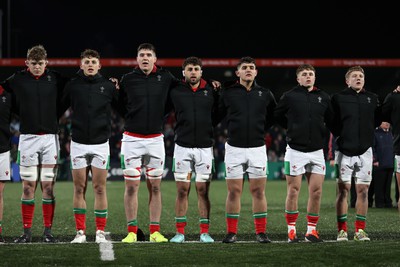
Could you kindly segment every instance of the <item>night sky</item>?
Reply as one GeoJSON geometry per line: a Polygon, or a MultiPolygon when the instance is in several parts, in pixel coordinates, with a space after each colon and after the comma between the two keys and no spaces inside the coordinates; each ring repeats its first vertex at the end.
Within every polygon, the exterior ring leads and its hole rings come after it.
{"type": "MultiPolygon", "coordinates": [[[[50,57],[79,57],[80,52],[86,48],[97,49],[104,58],[136,57],[136,47],[143,42],[151,42],[156,46],[158,57],[169,58],[195,56],[203,58],[236,58],[244,56],[251,56],[257,58],[399,58],[400,36],[399,21],[395,7],[382,4],[366,6],[364,2],[348,4],[338,3],[331,1],[320,1],[316,4],[309,1],[300,1],[293,4],[288,1],[260,1],[259,5],[248,1],[214,2],[224,8],[206,4],[199,1],[188,1],[183,4],[177,5],[171,1],[158,5],[148,1],[117,0],[109,1],[105,4],[99,1],[71,0],[9,0],[11,3],[10,48],[3,47],[3,57],[25,57],[27,48],[40,43],[44,45],[50,57]]],[[[4,6],[7,0],[1,0],[4,6]]]]}

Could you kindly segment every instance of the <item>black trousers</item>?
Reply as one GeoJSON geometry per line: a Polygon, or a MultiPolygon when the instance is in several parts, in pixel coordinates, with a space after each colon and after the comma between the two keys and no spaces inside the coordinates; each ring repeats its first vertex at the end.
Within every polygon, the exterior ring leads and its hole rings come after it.
{"type": "Polygon", "coordinates": [[[357,197],[355,186],[355,182],[353,177],[352,176],[351,182],[350,199],[350,204],[351,208],[354,208],[356,203],[357,197]]]}
{"type": "Polygon", "coordinates": [[[373,170],[372,181],[368,193],[369,206],[371,207],[373,202],[375,202],[375,207],[380,208],[389,208],[393,207],[391,195],[391,189],[392,181],[394,173],[393,174],[394,168],[374,168],[373,170]]]}

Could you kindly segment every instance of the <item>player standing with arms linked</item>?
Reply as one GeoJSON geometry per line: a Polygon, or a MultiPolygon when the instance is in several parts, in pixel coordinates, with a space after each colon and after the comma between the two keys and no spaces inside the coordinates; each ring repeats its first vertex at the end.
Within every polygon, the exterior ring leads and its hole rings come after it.
{"type": "Polygon", "coordinates": [[[58,130],[58,120],[62,114],[60,104],[62,93],[66,80],[57,72],[46,68],[48,63],[46,50],[41,44],[28,49],[26,62],[27,69],[15,73],[2,84],[3,88],[11,93],[16,102],[16,108],[20,121],[20,134],[17,163],[20,167],[20,174],[22,181],[23,191],[21,201],[22,220],[24,233],[13,242],[18,243],[26,243],[31,242],[32,236],[31,230],[35,206],[35,193],[38,182],[42,191],[42,206],[44,230],[43,241],[49,243],[58,242],[51,232],[55,207],[54,187],[58,168],[59,143],[58,130]]]}
{"type": "Polygon", "coordinates": [[[252,198],[252,208],[256,239],[259,243],[269,243],[271,242],[266,233],[267,219],[267,200],[265,194],[265,189],[268,171],[268,166],[267,149],[265,143],[265,133],[273,123],[273,112],[276,105],[276,101],[273,94],[269,89],[262,87],[257,84],[255,79],[258,73],[255,59],[248,57],[244,57],[239,60],[235,73],[238,79],[231,84],[228,84],[222,89],[219,102],[218,115],[220,119],[226,116],[228,135],[227,143],[225,145],[226,152],[225,156],[226,182],[227,187],[226,210],[226,235],[222,242],[225,243],[233,243],[237,241],[237,236],[238,224],[241,208],[241,196],[243,191],[244,179],[244,175],[248,175],[249,186],[252,198]]]}
{"type": "Polygon", "coordinates": [[[117,109],[118,93],[116,86],[99,72],[101,68],[100,55],[97,51],[90,49],[86,49],[81,54],[81,64],[80,69],[74,78],[69,81],[64,89],[63,104],[67,107],[71,106],[72,115],[71,116],[71,165],[74,187],[73,208],[77,235],[70,243],[82,243],[86,242],[86,194],[89,177],[89,172],[91,173],[94,196],[94,209],[96,229],[96,235],[95,242],[100,243],[107,242],[104,231],[106,226],[108,214],[108,205],[106,187],[110,158],[110,152],[109,139],[111,135],[111,107],[117,109]]]}
{"type": "Polygon", "coordinates": [[[170,88],[179,81],[167,70],[155,65],[157,60],[155,47],[149,43],[142,43],[137,50],[137,59],[138,66],[121,78],[120,85],[120,107],[124,107],[125,121],[125,130],[123,134],[121,149],[121,163],[125,180],[124,202],[128,234],[121,242],[128,243],[137,242],[138,224],[137,216],[138,204],[138,193],[140,184],[142,165],[145,169],[147,186],[149,194],[150,242],[169,242],[160,232],[160,222],[162,207],[161,188],[165,159],[165,150],[162,130],[164,117],[166,113],[166,104],[170,88]]]}
{"type": "Polygon", "coordinates": [[[213,144],[213,122],[215,122],[216,111],[218,103],[218,93],[207,81],[202,78],[202,61],[196,57],[189,57],[184,60],[182,65],[184,80],[175,87],[171,89],[170,98],[174,108],[176,118],[173,168],[177,189],[177,194],[175,206],[176,235],[169,241],[175,243],[181,243],[185,241],[185,227],[187,223],[186,215],[188,207],[188,200],[191,184],[191,178],[195,173],[195,184],[198,200],[198,205],[200,229],[200,242],[207,243],[214,243],[213,238],[209,235],[210,215],[211,204],[209,197],[209,191],[210,183],[214,169],[213,144]]]}
{"type": "Polygon", "coordinates": [[[355,207],[356,215],[354,240],[359,241],[369,241],[370,239],[365,231],[368,206],[368,191],[372,178],[373,154],[372,149],[375,129],[381,122],[381,108],[378,96],[364,88],[365,82],[365,76],[364,69],[360,66],[349,67],[345,75],[345,81],[348,87],[340,92],[333,95],[331,99],[334,112],[334,124],[332,130],[333,134],[337,137],[336,143],[338,148],[335,154],[335,164],[338,174],[337,185],[338,185],[336,202],[337,224],[338,230],[337,241],[348,241],[348,230],[347,226],[348,206],[348,198],[351,186],[351,180],[354,179],[357,198],[355,207]]]}
{"type": "Polygon", "coordinates": [[[299,66],[296,71],[297,86],[283,94],[274,112],[275,117],[275,121],[279,122],[283,128],[287,129],[286,139],[287,143],[284,162],[284,171],[286,176],[287,186],[287,195],[285,205],[285,216],[288,227],[288,243],[298,242],[296,227],[296,223],[299,215],[298,206],[298,202],[302,181],[303,175],[305,175],[308,184],[307,221],[307,231],[305,235],[305,241],[316,243],[324,241],[320,238],[316,228],[319,218],[322,190],[326,169],[323,149],[328,133],[327,125],[332,125],[333,113],[329,95],[315,86],[316,74],[315,68],[311,65],[305,64],[299,66]]]}

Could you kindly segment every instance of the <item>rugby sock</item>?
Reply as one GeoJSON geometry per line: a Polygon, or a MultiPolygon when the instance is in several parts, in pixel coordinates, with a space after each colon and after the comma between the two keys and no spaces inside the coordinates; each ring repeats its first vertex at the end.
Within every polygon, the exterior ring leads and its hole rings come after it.
{"type": "Polygon", "coordinates": [[[138,228],[138,224],[137,219],[133,219],[135,220],[130,221],[127,223],[127,227],[128,233],[131,232],[135,233],[136,234],[137,234],[138,228]]]}
{"type": "Polygon", "coordinates": [[[343,231],[347,232],[347,214],[342,214],[344,215],[338,215],[337,218],[337,225],[338,231],[345,230],[343,231]]]}
{"type": "Polygon", "coordinates": [[[182,216],[180,217],[175,217],[175,221],[176,229],[177,233],[185,234],[185,229],[184,229],[187,224],[187,220],[186,216],[182,216]]]}
{"type": "Polygon", "coordinates": [[[160,223],[158,222],[150,222],[149,227],[150,234],[154,234],[153,233],[158,231],[159,233],[160,229],[160,223]]]}
{"type": "Polygon", "coordinates": [[[27,200],[25,199],[21,199],[21,208],[22,216],[23,228],[31,228],[32,226],[32,221],[33,219],[35,206],[34,199],[27,200]]]}
{"type": "Polygon", "coordinates": [[[288,227],[288,234],[291,230],[295,230],[296,232],[296,223],[299,215],[299,211],[298,210],[294,211],[285,210],[285,216],[288,227]]]}
{"type": "Polygon", "coordinates": [[[44,227],[48,227],[51,228],[54,216],[55,204],[55,199],[42,199],[42,207],[43,221],[44,227]]]}
{"type": "Polygon", "coordinates": [[[267,217],[267,212],[259,212],[253,214],[255,230],[256,234],[263,233],[267,232],[266,231],[267,217]]]}
{"type": "Polygon", "coordinates": [[[357,214],[356,213],[355,229],[356,233],[360,229],[364,230],[366,226],[366,216],[357,214]]]}
{"type": "Polygon", "coordinates": [[[95,217],[96,230],[99,230],[104,231],[106,226],[108,213],[107,209],[103,210],[96,210],[94,211],[95,217]]]}
{"type": "Polygon", "coordinates": [[[319,214],[312,213],[308,213],[306,217],[307,219],[307,233],[310,233],[314,230],[316,230],[316,226],[318,222],[319,218],[319,214]]]}
{"type": "Polygon", "coordinates": [[[232,233],[237,234],[238,224],[239,216],[241,216],[237,213],[227,213],[226,215],[226,219],[227,233],[232,233]]]}
{"type": "Polygon", "coordinates": [[[207,218],[201,218],[199,219],[200,227],[200,234],[206,233],[210,232],[209,231],[210,220],[207,218]]]}
{"type": "Polygon", "coordinates": [[[85,232],[86,228],[86,209],[79,208],[75,208],[73,209],[75,221],[77,231],[82,230],[85,232]]]}

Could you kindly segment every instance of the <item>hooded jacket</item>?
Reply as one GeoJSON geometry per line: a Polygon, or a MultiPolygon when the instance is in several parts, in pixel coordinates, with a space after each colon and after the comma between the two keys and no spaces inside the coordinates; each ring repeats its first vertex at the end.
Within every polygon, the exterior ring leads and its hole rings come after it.
{"type": "Polygon", "coordinates": [[[328,128],[332,124],[333,114],[330,97],[327,93],[315,87],[310,91],[305,87],[299,85],[284,93],[280,99],[274,112],[274,118],[277,123],[287,130],[286,139],[287,144],[293,149],[303,152],[310,152],[322,149],[326,142],[326,137],[329,133],[328,128]]]}
{"type": "Polygon", "coordinates": [[[18,71],[1,84],[6,91],[11,92],[12,96],[15,100],[16,104],[16,111],[19,116],[20,124],[20,130],[21,134],[58,134],[58,120],[62,113],[60,104],[62,93],[66,80],[57,72],[45,68],[43,75],[38,77],[34,76],[27,70],[18,71]]]}
{"type": "Polygon", "coordinates": [[[125,119],[125,130],[132,133],[144,135],[161,134],[163,130],[164,117],[168,111],[166,109],[167,98],[168,98],[170,88],[179,82],[170,72],[160,67],[155,66],[150,74],[146,75],[140,68],[133,69],[133,71],[122,76],[120,83],[120,96],[119,107],[125,119]]]}
{"type": "Polygon", "coordinates": [[[247,91],[245,87],[238,82],[236,82],[221,90],[218,111],[218,115],[220,119],[226,117],[228,136],[227,140],[228,144],[237,147],[247,148],[252,147],[259,147],[265,145],[265,133],[273,124],[273,112],[276,105],[276,101],[272,92],[268,89],[260,86],[254,81],[250,91],[247,91]]]}
{"type": "Polygon", "coordinates": [[[363,89],[358,93],[351,88],[347,88],[333,95],[332,98],[332,104],[335,116],[334,118],[333,133],[337,138],[336,143],[337,141],[338,150],[347,156],[359,156],[366,152],[369,148],[373,146],[374,134],[375,128],[381,124],[381,108],[378,96],[373,93],[363,89]]]}
{"type": "Polygon", "coordinates": [[[67,106],[71,106],[72,111],[71,118],[71,136],[73,141],[82,144],[98,144],[105,143],[109,138],[111,134],[111,107],[117,108],[118,96],[118,91],[113,83],[99,73],[93,76],[88,76],[84,75],[83,71],[79,70],[75,77],[70,80],[65,87],[63,99],[63,104],[67,106]]]}
{"type": "Polygon", "coordinates": [[[193,147],[202,148],[210,147],[214,144],[213,127],[213,123],[218,103],[217,99],[218,93],[202,78],[199,86],[195,92],[187,82],[181,82],[175,87],[171,89],[170,96],[175,112],[176,121],[175,132],[175,143],[184,147],[195,148],[193,147]]]}

